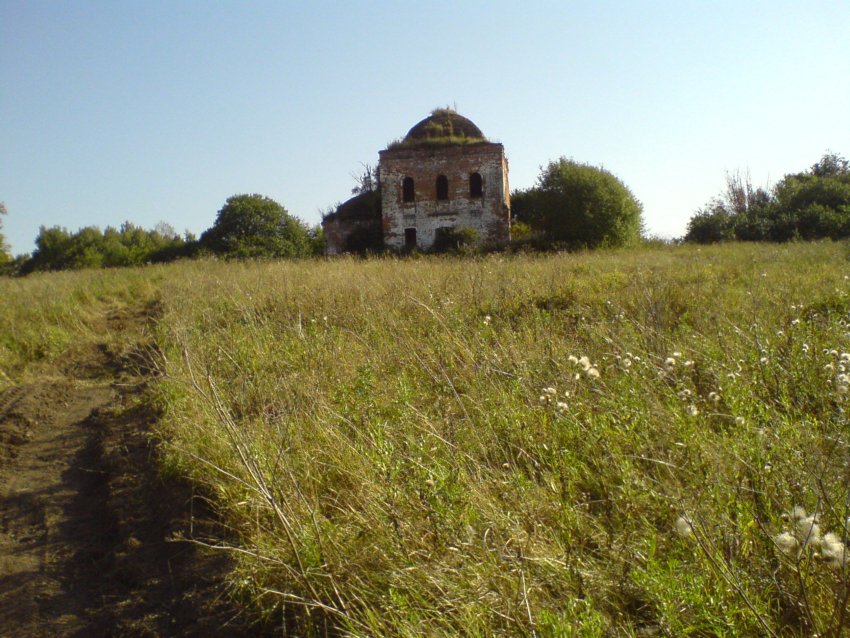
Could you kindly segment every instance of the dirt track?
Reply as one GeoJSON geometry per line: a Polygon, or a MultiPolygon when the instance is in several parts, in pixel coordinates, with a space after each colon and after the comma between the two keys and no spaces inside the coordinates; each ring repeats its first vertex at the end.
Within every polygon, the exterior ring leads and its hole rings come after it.
{"type": "MultiPolygon", "coordinates": [[[[186,485],[160,478],[150,457],[155,453],[148,433],[157,416],[145,398],[144,357],[137,353],[112,353],[107,343],[79,344],[56,367],[60,373],[43,382],[15,387],[0,395],[0,636],[232,636],[255,635],[225,599],[220,583],[230,566],[226,555],[203,552],[196,543],[174,540],[179,537],[216,535],[215,524],[186,485]]],[[[118,312],[104,320],[104,330],[142,336],[146,312],[118,312]]]]}

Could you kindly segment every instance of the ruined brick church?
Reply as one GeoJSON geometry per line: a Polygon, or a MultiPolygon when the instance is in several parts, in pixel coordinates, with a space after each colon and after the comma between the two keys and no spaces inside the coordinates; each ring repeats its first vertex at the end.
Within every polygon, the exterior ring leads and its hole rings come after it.
{"type": "Polygon", "coordinates": [[[502,144],[490,142],[473,122],[450,109],[438,109],[411,128],[406,136],[379,153],[378,186],[349,199],[322,221],[328,255],[386,249],[401,251],[417,249],[427,251],[441,245],[441,240],[461,229],[480,246],[499,246],[510,240],[510,203],[507,162],[502,144]]]}

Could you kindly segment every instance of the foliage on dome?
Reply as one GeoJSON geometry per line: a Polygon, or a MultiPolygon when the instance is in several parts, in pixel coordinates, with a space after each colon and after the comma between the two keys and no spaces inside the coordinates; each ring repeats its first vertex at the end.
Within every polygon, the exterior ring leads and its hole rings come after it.
{"type": "Polygon", "coordinates": [[[469,119],[448,108],[440,108],[432,111],[430,115],[413,126],[405,137],[390,144],[388,148],[396,148],[415,147],[431,145],[443,146],[448,145],[481,143],[488,141],[479,128],[469,119]]]}

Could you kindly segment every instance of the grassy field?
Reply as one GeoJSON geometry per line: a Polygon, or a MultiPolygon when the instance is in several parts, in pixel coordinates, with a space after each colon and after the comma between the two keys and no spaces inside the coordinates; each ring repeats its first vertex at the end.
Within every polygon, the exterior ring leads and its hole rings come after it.
{"type": "Polygon", "coordinates": [[[846,244],[659,248],[546,256],[491,256],[479,259],[339,260],[260,264],[197,262],[109,274],[52,275],[0,284],[0,291],[36,301],[26,310],[2,309],[2,366],[7,380],[22,376],[29,355],[56,356],[96,305],[112,303],[120,294],[161,300],[156,338],[163,355],[155,397],[165,413],[158,429],[167,450],[165,470],[190,476],[219,508],[231,528],[238,564],[231,585],[255,609],[306,634],[322,635],[331,627],[350,635],[705,636],[839,636],[850,623],[847,529],[850,512],[850,430],[846,414],[850,352],[850,267],[846,244]],[[49,341],[22,333],[55,326],[64,337],[49,341]]]}

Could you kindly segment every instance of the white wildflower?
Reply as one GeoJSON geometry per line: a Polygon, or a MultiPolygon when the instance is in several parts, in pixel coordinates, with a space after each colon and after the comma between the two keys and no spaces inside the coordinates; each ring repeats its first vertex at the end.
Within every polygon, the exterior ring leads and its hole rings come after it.
{"type": "Polygon", "coordinates": [[[595,379],[599,378],[600,374],[599,370],[595,367],[591,366],[586,371],[586,375],[591,379],[595,379]]]}
{"type": "Polygon", "coordinates": [[[802,345],[802,349],[803,353],[807,353],[809,352],[809,348],[808,344],[804,343],[802,345]]]}
{"type": "Polygon", "coordinates": [[[486,315],[483,320],[483,324],[489,326],[491,323],[492,319],[490,315],[486,315]]]}
{"type": "Polygon", "coordinates": [[[540,403],[544,404],[548,404],[552,403],[557,396],[557,390],[553,387],[546,387],[542,389],[542,393],[539,398],[540,403]]]}
{"type": "Polygon", "coordinates": [[[558,411],[562,413],[566,413],[567,412],[569,407],[567,403],[560,401],[556,403],[556,407],[558,411]]]}
{"type": "Polygon", "coordinates": [[[763,365],[767,364],[768,362],[768,358],[763,356],[763,357],[760,358],[759,362],[763,365]]]}
{"type": "Polygon", "coordinates": [[[692,360],[687,360],[683,363],[684,367],[691,367],[694,365],[694,361],[692,360]]]}
{"type": "Polygon", "coordinates": [[[681,352],[676,351],[672,353],[672,357],[675,358],[681,358],[682,354],[681,352]]]}
{"type": "Polygon", "coordinates": [[[847,564],[850,557],[850,552],[844,545],[838,536],[832,533],[828,533],[824,535],[821,548],[821,552],[824,560],[828,565],[837,569],[843,569],[847,564]]]}
{"type": "Polygon", "coordinates": [[[745,420],[743,416],[739,416],[735,418],[735,421],[736,425],[742,426],[745,424],[745,420]]]}
{"type": "Polygon", "coordinates": [[[807,511],[801,506],[795,506],[789,514],[789,517],[796,522],[797,521],[803,519],[807,517],[807,511]]]}
{"type": "Polygon", "coordinates": [[[786,531],[777,535],[774,540],[776,544],[783,553],[789,556],[795,556],[799,554],[799,543],[795,536],[786,531]]]}
{"type": "Polygon", "coordinates": [[[845,362],[850,362],[850,353],[846,352],[842,352],[839,357],[840,361],[845,362]]]}
{"type": "MultiPolygon", "coordinates": [[[[800,517],[795,517],[796,526],[795,529],[795,534],[800,543],[803,548],[810,545],[814,546],[821,544],[821,535],[816,513],[811,515],[800,517]]],[[[805,515],[805,511],[801,508],[795,508],[795,510],[801,510],[805,515]]]]}
{"type": "Polygon", "coordinates": [[[800,321],[799,319],[795,319],[791,321],[791,325],[794,326],[795,326],[799,325],[800,321]]]}
{"type": "Polygon", "coordinates": [[[666,369],[670,370],[674,368],[676,364],[676,359],[672,357],[669,357],[665,359],[664,366],[666,369]]]}
{"type": "Polygon", "coordinates": [[[694,417],[698,415],[699,411],[696,405],[692,404],[686,408],[687,415],[694,417]]]}
{"type": "Polygon", "coordinates": [[[573,355],[569,355],[568,360],[571,364],[576,365],[578,364],[578,358],[573,355]]]}
{"type": "Polygon", "coordinates": [[[716,392],[713,391],[709,393],[708,397],[709,401],[713,402],[714,403],[718,403],[720,400],[720,395],[716,392]]]}
{"type": "Polygon", "coordinates": [[[675,526],[675,530],[679,536],[686,537],[693,535],[693,525],[690,519],[687,515],[681,515],[676,519],[675,526]]]}
{"type": "Polygon", "coordinates": [[[587,371],[592,365],[589,359],[590,358],[586,356],[582,356],[578,361],[578,364],[582,367],[584,371],[587,371]]]}

